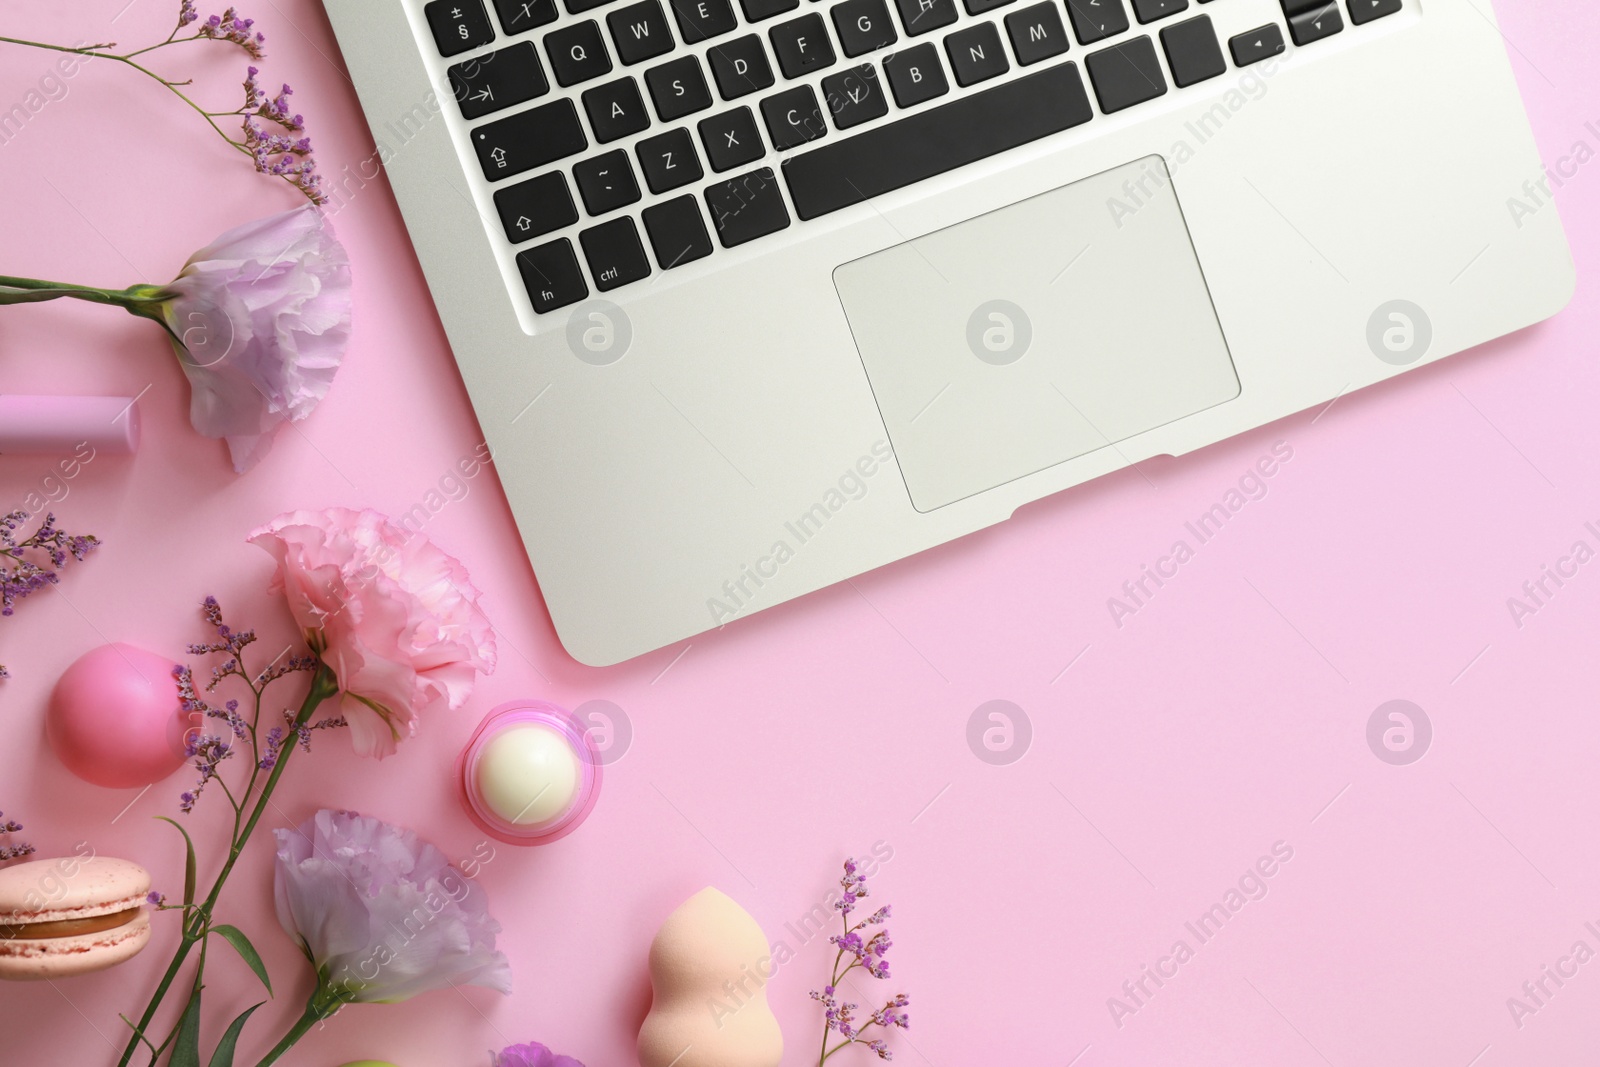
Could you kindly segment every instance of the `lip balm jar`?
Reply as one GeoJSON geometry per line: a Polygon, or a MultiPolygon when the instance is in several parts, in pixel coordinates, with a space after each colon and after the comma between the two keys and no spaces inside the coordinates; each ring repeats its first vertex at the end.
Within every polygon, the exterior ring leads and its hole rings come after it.
{"type": "Polygon", "coordinates": [[[558,840],[575,830],[593,809],[601,784],[600,755],[587,731],[567,711],[549,702],[526,700],[498,705],[481,723],[457,760],[456,776],[462,802],[476,826],[499,841],[522,845],[544,844],[558,840]]]}

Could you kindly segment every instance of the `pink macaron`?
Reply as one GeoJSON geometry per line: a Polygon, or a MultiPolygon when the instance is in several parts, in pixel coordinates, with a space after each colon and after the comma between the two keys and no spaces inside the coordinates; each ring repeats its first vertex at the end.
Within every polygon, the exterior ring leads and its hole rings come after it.
{"type": "Polygon", "coordinates": [[[59,859],[40,860],[0,869],[0,980],[24,981],[63,978],[105,969],[135,956],[149,942],[151,930],[146,905],[151,883],[149,874],[139,865],[119,859],[77,856],[59,859]]]}

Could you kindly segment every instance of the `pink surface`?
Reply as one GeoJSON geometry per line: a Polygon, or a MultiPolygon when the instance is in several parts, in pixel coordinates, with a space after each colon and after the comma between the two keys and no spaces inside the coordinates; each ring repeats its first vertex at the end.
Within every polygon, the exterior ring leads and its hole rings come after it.
{"type": "MultiPolygon", "coordinates": [[[[496,848],[481,872],[517,976],[512,997],[472,989],[345,1011],[282,1062],[321,1067],[371,1055],[411,1067],[483,1065],[487,1048],[534,1038],[600,1067],[628,1064],[648,999],[646,952],[659,920],[701,886],[720,886],[798,953],[769,986],[794,1066],[813,1062],[827,946],[788,931],[832,883],[843,855],[891,846],[873,889],[895,905],[895,981],[858,987],[861,1001],[903,988],[914,997],[900,1062],[1113,1065],[1540,1065],[1588,1062],[1600,1033],[1600,962],[1588,961],[1516,1025],[1506,1004],[1581,941],[1600,951],[1598,562],[1589,562],[1519,627],[1506,603],[1580,540],[1600,544],[1600,378],[1594,359],[1600,173],[1582,167],[1559,194],[1581,277],[1574,305],[1551,323],[1179,461],[1152,464],[1026,509],[1011,523],[671,649],[604,671],[577,666],[559,648],[491,475],[433,513],[425,532],[468,565],[501,636],[501,667],[461,713],[437,715],[389,762],[356,761],[338,737],[293,766],[274,821],[297,822],[321,805],[352,808],[410,825],[462,860],[484,843],[456,801],[449,769],[482,714],[505,699],[610,700],[627,712],[634,735],[583,830],[545,849],[496,848]],[[1281,440],[1294,450],[1268,487],[1120,628],[1106,603],[1281,440]],[[1380,762],[1366,744],[1368,716],[1392,698],[1416,701],[1433,722],[1432,750],[1409,767],[1380,762]],[[1009,767],[977,760],[965,740],[973,709],[994,698],[1016,702],[1032,720],[1031,750],[1009,767]],[[1118,1028],[1106,1003],[1182,938],[1194,954],[1118,1028]],[[1242,880],[1251,899],[1205,944],[1185,929],[1242,880]]],[[[68,481],[45,459],[0,458],[0,501],[53,498],[68,529],[98,532],[107,547],[0,625],[0,657],[18,677],[1,685],[0,803],[48,854],[79,844],[145,864],[169,893],[182,878],[178,837],[151,816],[174,813],[186,772],[142,792],[90,788],[65,773],[43,740],[45,699],[59,671],[96,643],[122,639],[171,654],[204,635],[196,604],[207,592],[282,647],[289,619],[263,592],[270,563],[243,535],[283,509],[341,504],[401,513],[426,502],[479,437],[388,191],[373,182],[335,220],[355,263],[357,327],[348,363],[326,404],[244,478],[184,425],[185,386],[157,330],[107,311],[58,304],[0,312],[0,371],[7,391],[142,394],[146,442],[136,459],[100,457],[68,481]]],[[[90,64],[0,149],[4,272],[114,285],[171,277],[192,250],[243,219],[294,205],[290,191],[254,176],[186,112],[123,70],[90,64]]],[[[6,1063],[108,1063],[177,933],[163,916],[151,951],[111,973],[3,992],[6,1063]]],[[[1596,146],[1595,6],[1506,0],[1496,4],[1546,160],[1596,146]]],[[[332,173],[373,151],[316,0],[275,0],[252,10],[273,40],[266,81],[289,80],[332,173]]],[[[308,986],[301,959],[270,916],[270,846],[261,834],[232,883],[223,915],[255,936],[280,990],[247,1034],[240,1062],[251,1062],[299,1010],[308,986]]],[[[56,16],[41,5],[9,5],[4,33],[93,40],[164,35],[176,2],[92,0],[56,16]]],[[[258,993],[243,965],[218,953],[208,991],[210,1038],[258,993]]],[[[50,56],[0,45],[0,105],[23,99],[50,69],[50,56]]],[[[207,52],[210,99],[231,102],[242,62],[207,52]]],[[[211,796],[189,824],[214,842],[223,809],[211,796]]]]}

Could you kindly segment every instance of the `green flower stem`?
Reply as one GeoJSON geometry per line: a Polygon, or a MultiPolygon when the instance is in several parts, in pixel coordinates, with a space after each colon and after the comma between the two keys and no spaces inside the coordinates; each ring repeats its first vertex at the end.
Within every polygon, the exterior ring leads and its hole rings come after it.
{"type": "Polygon", "coordinates": [[[267,1067],[274,1063],[315,1026],[336,1014],[347,1003],[346,998],[337,992],[324,987],[319,979],[318,987],[309,999],[303,1013],[272,1050],[258,1062],[257,1067],[267,1067]]]}
{"type": "MultiPolygon", "coordinates": [[[[228,857],[205,900],[187,915],[180,943],[167,969],[144,1011],[118,1062],[118,1067],[128,1067],[155,1015],[192,949],[205,938],[217,900],[246,843],[264,814],[286,767],[296,748],[291,730],[274,766],[246,822],[234,838],[228,857]]],[[[307,725],[320,704],[338,691],[337,681],[331,669],[324,665],[319,667],[295,720],[294,726],[307,725]]]]}

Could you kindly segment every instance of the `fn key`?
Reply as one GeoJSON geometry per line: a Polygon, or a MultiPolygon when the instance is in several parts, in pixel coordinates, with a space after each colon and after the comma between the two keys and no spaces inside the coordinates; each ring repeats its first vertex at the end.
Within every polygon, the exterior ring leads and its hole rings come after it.
{"type": "Polygon", "coordinates": [[[565,238],[529,249],[518,254],[517,263],[535,310],[543,314],[586,298],[588,291],[571,242],[565,238]]]}

